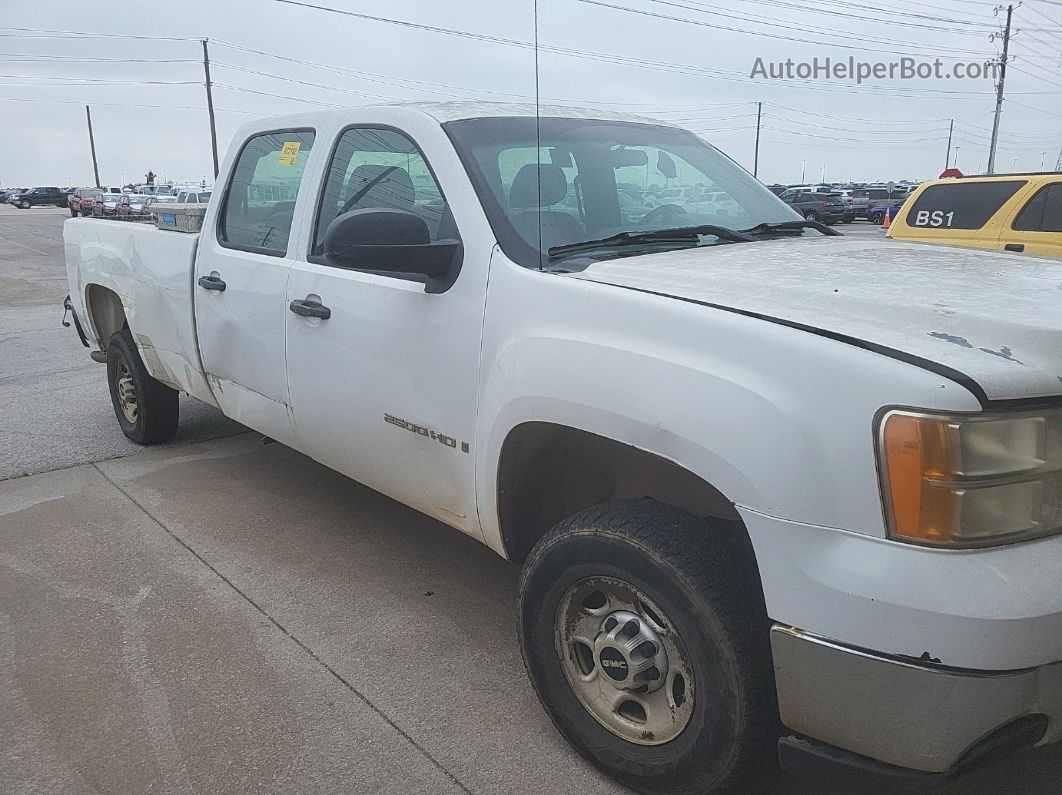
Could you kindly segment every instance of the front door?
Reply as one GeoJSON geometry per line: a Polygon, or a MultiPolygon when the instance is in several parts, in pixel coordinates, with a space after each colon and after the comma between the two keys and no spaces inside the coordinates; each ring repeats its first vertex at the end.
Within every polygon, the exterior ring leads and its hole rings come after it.
{"type": "Polygon", "coordinates": [[[286,286],[292,259],[288,252],[296,203],[305,191],[302,182],[315,134],[307,129],[257,134],[244,143],[212,229],[203,229],[197,261],[195,295],[196,322],[204,369],[213,394],[226,415],[287,444],[293,441],[287,390],[284,331],[287,320],[286,286]]]}
{"type": "MultiPolygon", "coordinates": [[[[323,256],[323,238],[329,222],[350,210],[384,209],[409,211],[424,219],[432,240],[458,238],[457,225],[430,166],[411,137],[392,129],[361,127],[343,130],[335,146],[310,238],[308,258],[294,263],[289,274],[287,300],[328,307],[328,319],[287,312],[287,344],[290,399],[300,450],[357,480],[466,532],[476,533],[473,448],[488,249],[480,259],[468,250],[458,279],[443,293],[428,294],[423,280],[339,267],[323,256]]],[[[459,168],[455,155],[449,168],[459,168]]]]}

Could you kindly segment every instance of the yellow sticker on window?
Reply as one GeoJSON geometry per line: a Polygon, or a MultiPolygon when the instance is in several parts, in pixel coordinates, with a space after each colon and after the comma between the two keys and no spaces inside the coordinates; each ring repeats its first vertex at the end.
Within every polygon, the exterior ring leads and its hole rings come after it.
{"type": "Polygon", "coordinates": [[[301,149],[301,142],[297,141],[288,141],[283,143],[282,147],[279,154],[278,165],[283,166],[293,166],[301,149]]]}

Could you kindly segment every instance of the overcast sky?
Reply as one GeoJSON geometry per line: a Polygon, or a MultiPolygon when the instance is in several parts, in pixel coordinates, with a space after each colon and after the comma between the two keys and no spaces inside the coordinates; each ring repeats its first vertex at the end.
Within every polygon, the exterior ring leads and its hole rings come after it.
{"type": "MultiPolygon", "coordinates": [[[[212,180],[200,38],[209,38],[220,149],[225,149],[238,125],[247,119],[315,107],[417,99],[529,99],[535,95],[534,10],[532,0],[391,0],[387,4],[355,0],[313,0],[314,4],[452,31],[444,32],[338,14],[271,0],[183,0],[171,3],[88,3],[65,0],[0,1],[0,185],[92,184],[84,105],[91,104],[102,183],[140,180],[148,169],[173,180],[212,180]],[[56,31],[110,36],[63,35],[56,31]]],[[[906,55],[952,64],[994,58],[1000,45],[988,38],[1002,24],[991,2],[892,0],[886,4],[824,0],[538,0],[539,92],[544,101],[641,113],[686,125],[752,169],[757,102],[764,102],[759,177],[769,182],[814,181],[825,170],[826,180],[922,179],[936,176],[944,166],[950,118],[956,121],[952,156],[967,173],[985,169],[995,96],[992,80],[847,80],[767,81],[748,78],[758,56],[769,62],[823,59],[888,62],[906,55]]],[[[1053,168],[1062,144],[1062,4],[1030,0],[1015,11],[1014,37],[996,170],[1053,168]]]]}

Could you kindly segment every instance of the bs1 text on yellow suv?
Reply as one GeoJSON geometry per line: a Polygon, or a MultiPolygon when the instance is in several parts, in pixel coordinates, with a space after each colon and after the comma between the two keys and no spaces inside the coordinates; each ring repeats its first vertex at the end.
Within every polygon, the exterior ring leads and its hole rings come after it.
{"type": "Polygon", "coordinates": [[[1062,257],[1062,173],[968,177],[930,181],[920,186],[907,201],[892,223],[888,236],[895,239],[1018,252],[1036,255],[1062,257]]]}

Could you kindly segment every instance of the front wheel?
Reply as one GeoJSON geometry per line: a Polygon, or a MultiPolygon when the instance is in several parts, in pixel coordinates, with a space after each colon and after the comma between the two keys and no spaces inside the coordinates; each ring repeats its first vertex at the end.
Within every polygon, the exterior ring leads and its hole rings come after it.
{"type": "Polygon", "coordinates": [[[78,210],[74,208],[69,208],[70,215],[73,219],[74,218],[78,216],[78,210]]]}
{"type": "Polygon", "coordinates": [[[31,204],[28,200],[24,200],[20,202],[19,207],[22,209],[30,209],[32,205],[31,204]]]}
{"type": "Polygon", "coordinates": [[[107,366],[108,382],[114,410],[122,431],[131,440],[144,446],[171,440],[176,433],[179,416],[178,392],[155,379],[149,374],[140,356],[130,332],[126,327],[112,335],[107,348],[107,366]]]}
{"type": "Polygon", "coordinates": [[[520,637],[525,665],[540,700],[561,733],[590,762],[629,787],[642,792],[693,793],[718,791],[738,784],[776,738],[777,718],[765,606],[750,546],[740,528],[705,521],[647,498],[597,506],[562,522],[542,538],[529,557],[520,582],[520,637]]]}

